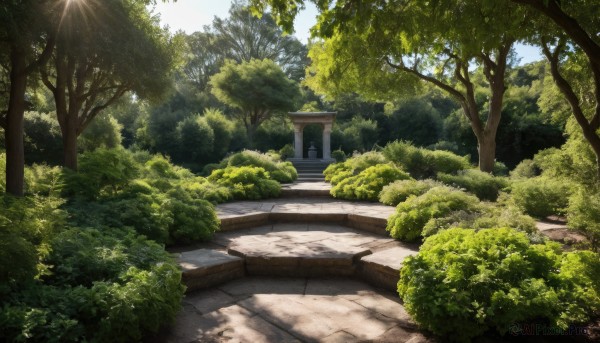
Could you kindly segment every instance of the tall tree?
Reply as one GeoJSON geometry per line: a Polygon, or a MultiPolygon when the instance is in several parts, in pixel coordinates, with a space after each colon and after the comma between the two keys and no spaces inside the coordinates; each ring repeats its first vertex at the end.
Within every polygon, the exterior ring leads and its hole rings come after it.
{"type": "Polygon", "coordinates": [[[235,1],[230,8],[229,17],[225,19],[215,18],[212,24],[212,31],[222,55],[225,59],[232,59],[239,63],[256,59],[270,59],[277,63],[289,77],[297,81],[304,75],[304,68],[308,62],[306,56],[306,47],[293,36],[284,34],[282,30],[275,22],[270,14],[266,13],[260,18],[253,16],[250,9],[243,2],[235,1]]]}
{"type": "Polygon", "coordinates": [[[590,145],[596,156],[598,175],[600,180],[600,35],[600,7],[597,2],[584,0],[565,1],[551,0],[511,0],[512,2],[525,5],[541,15],[535,22],[535,42],[541,46],[543,53],[549,61],[551,74],[557,86],[569,104],[575,119],[581,128],[583,135],[590,145]],[[548,25],[547,19],[551,19],[552,25],[548,25]]]}
{"type": "Polygon", "coordinates": [[[176,52],[169,35],[165,29],[161,29],[156,18],[152,18],[146,7],[149,1],[137,0],[88,0],[84,2],[67,1],[65,12],[59,17],[55,17],[53,23],[56,28],[56,47],[49,63],[41,71],[42,81],[54,96],[58,121],[62,132],[64,155],[64,165],[73,170],[77,170],[77,139],[99,113],[115,102],[127,92],[132,91],[140,97],[157,97],[165,90],[170,80],[170,73],[174,66],[176,52]]]}
{"type": "MultiPolygon", "coordinates": [[[[505,79],[512,55],[512,46],[524,33],[518,28],[525,20],[524,11],[518,12],[516,6],[488,1],[445,0],[425,2],[400,0],[382,1],[365,1],[340,0],[336,1],[317,1],[321,14],[314,32],[320,36],[328,38],[320,52],[313,52],[311,56],[320,55],[317,59],[326,60],[326,65],[316,65],[315,83],[327,84],[327,78],[340,85],[351,74],[357,90],[373,96],[373,90],[382,89],[376,86],[378,78],[404,80],[396,74],[404,74],[442,89],[460,104],[478,143],[479,166],[482,171],[491,172],[494,166],[496,147],[496,135],[500,122],[504,96],[507,86],[505,79]],[[477,87],[486,86],[490,95],[485,108],[480,108],[476,98],[477,87]],[[474,65],[483,69],[484,84],[478,85],[473,78],[474,65]]],[[[304,2],[300,0],[287,3],[278,0],[266,1],[257,0],[253,3],[259,7],[265,3],[271,4],[278,19],[284,25],[304,2]]],[[[387,85],[384,95],[405,87],[401,81],[387,85]]]]}
{"type": "Polygon", "coordinates": [[[11,194],[19,196],[23,195],[24,169],[24,146],[23,137],[25,102],[25,96],[29,77],[36,71],[39,66],[44,64],[50,56],[55,42],[51,39],[46,39],[43,28],[45,16],[51,11],[56,11],[59,6],[53,7],[43,0],[27,0],[23,1],[7,0],[0,3],[0,65],[4,70],[4,80],[8,96],[7,110],[0,110],[0,124],[4,129],[7,159],[6,166],[6,191],[11,194]]]}
{"type": "Polygon", "coordinates": [[[252,144],[254,134],[257,128],[274,113],[293,110],[300,93],[298,85],[287,77],[276,63],[267,59],[262,60],[254,60],[237,64],[230,60],[222,67],[220,72],[211,78],[212,92],[221,102],[236,109],[236,115],[243,123],[246,129],[248,138],[252,144]]]}

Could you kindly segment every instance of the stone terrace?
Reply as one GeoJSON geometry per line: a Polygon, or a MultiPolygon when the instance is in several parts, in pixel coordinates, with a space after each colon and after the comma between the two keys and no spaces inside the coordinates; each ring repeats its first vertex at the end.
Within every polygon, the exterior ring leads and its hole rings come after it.
{"type": "Polygon", "coordinates": [[[387,218],[394,212],[394,208],[375,203],[339,201],[328,197],[329,185],[325,183],[297,183],[283,187],[282,198],[262,201],[246,201],[223,204],[216,206],[222,229],[211,242],[175,249],[188,291],[184,303],[184,309],[179,315],[175,325],[158,337],[155,341],[178,342],[206,341],[261,342],[350,342],[367,340],[425,342],[430,340],[416,331],[416,325],[409,318],[395,293],[399,269],[404,258],[417,252],[419,247],[395,241],[389,237],[385,229],[387,218]]]}

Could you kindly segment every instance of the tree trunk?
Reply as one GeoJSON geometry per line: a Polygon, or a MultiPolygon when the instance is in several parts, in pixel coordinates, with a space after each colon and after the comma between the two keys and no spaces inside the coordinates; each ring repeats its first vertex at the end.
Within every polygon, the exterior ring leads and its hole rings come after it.
{"type": "Polygon", "coordinates": [[[495,132],[492,134],[487,132],[482,135],[478,140],[479,169],[484,172],[491,173],[493,172],[495,161],[496,144],[495,139],[495,132]]]}
{"type": "Polygon", "coordinates": [[[246,131],[249,144],[250,147],[253,148],[255,147],[254,142],[254,138],[256,131],[258,127],[255,125],[251,123],[246,127],[246,131]]]}
{"type": "Polygon", "coordinates": [[[19,196],[23,196],[24,176],[24,124],[25,96],[27,80],[25,54],[18,50],[13,48],[11,54],[10,91],[8,109],[6,119],[5,139],[6,143],[6,191],[12,195],[19,196]]]}
{"type": "Polygon", "coordinates": [[[78,153],[77,144],[77,117],[70,116],[69,114],[66,118],[65,126],[62,130],[63,146],[64,162],[64,166],[76,172],[78,167],[77,158],[77,151],[78,153]]]}

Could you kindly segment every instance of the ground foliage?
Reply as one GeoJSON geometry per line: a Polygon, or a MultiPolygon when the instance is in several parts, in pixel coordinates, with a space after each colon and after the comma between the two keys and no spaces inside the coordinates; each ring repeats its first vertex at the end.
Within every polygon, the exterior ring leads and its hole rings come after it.
{"type": "Polygon", "coordinates": [[[423,327],[449,340],[465,342],[490,330],[505,334],[514,323],[541,321],[568,331],[568,326],[575,323],[584,323],[600,311],[600,259],[598,255],[589,251],[563,252],[557,243],[532,244],[525,234],[509,228],[496,228],[481,230],[455,228],[444,231],[425,240],[418,255],[405,259],[398,284],[398,292],[411,316],[423,327]]]}

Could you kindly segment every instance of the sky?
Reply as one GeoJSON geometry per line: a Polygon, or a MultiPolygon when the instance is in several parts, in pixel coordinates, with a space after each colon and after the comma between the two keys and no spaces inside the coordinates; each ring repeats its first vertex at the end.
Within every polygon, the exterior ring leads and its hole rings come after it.
{"type": "MultiPolygon", "coordinates": [[[[155,12],[160,14],[162,25],[168,25],[171,31],[174,32],[181,30],[189,34],[198,31],[202,31],[204,26],[212,23],[214,17],[226,18],[232,2],[232,0],[178,0],[174,3],[172,2],[164,3],[159,1],[155,8],[155,12]]],[[[304,10],[297,17],[294,23],[295,36],[303,43],[308,42],[310,28],[316,23],[317,10],[313,3],[309,2],[304,10]]],[[[521,59],[520,64],[524,64],[542,59],[539,49],[536,47],[517,44],[515,47],[518,55],[521,59]]]]}

